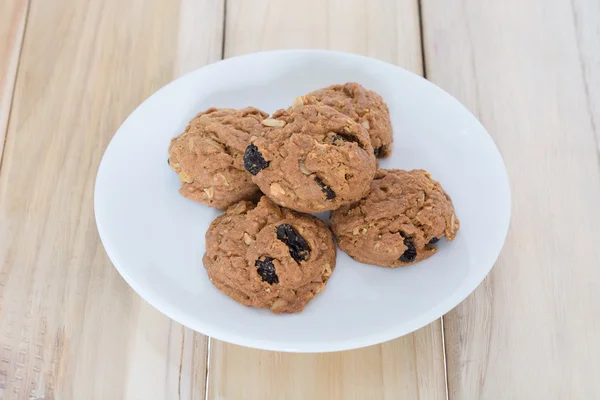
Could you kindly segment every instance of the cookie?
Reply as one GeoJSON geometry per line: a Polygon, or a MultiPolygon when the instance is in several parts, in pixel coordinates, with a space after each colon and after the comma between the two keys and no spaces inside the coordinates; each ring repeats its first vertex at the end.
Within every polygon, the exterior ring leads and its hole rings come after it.
{"type": "Polygon", "coordinates": [[[431,178],[428,172],[421,170],[406,171],[398,170],[378,170],[368,195],[359,202],[350,206],[346,206],[332,212],[329,224],[336,237],[339,248],[359,262],[388,267],[396,267],[412,264],[432,256],[437,250],[436,243],[441,239],[453,240],[460,226],[451,199],[444,191],[439,183],[431,178]]]}
{"type": "Polygon", "coordinates": [[[244,168],[243,163],[243,154],[252,136],[262,129],[261,121],[269,115],[257,109],[249,107],[242,109],[223,109],[211,108],[197,115],[187,126],[184,133],[172,139],[169,149],[169,163],[172,169],[179,174],[181,185],[180,193],[187,198],[220,209],[224,209],[242,200],[259,198],[260,191],[244,168]]]}
{"type": "Polygon", "coordinates": [[[263,135],[255,138],[245,151],[244,164],[247,170],[253,175],[252,179],[266,195],[279,205],[303,212],[314,213],[332,210],[360,199],[367,193],[376,169],[376,162],[367,132],[361,125],[330,107],[319,105],[297,106],[293,111],[279,110],[270,118],[262,122],[267,127],[263,135]]]}
{"type": "Polygon", "coordinates": [[[275,313],[291,313],[303,310],[307,303],[323,290],[335,267],[336,257],[336,250],[331,233],[322,221],[312,216],[300,214],[278,206],[263,195],[257,206],[253,202],[243,201],[232,206],[223,214],[213,221],[206,234],[206,252],[203,258],[203,262],[211,282],[222,292],[243,305],[269,309],[275,313]]]}
{"type": "Polygon", "coordinates": [[[380,95],[363,87],[357,83],[347,83],[334,85],[314,91],[305,96],[296,99],[294,104],[313,104],[318,103],[332,107],[338,111],[350,117],[355,121],[363,126],[369,133],[372,146],[374,150],[376,157],[382,158],[390,155],[392,150],[393,134],[388,106],[380,95]]]}

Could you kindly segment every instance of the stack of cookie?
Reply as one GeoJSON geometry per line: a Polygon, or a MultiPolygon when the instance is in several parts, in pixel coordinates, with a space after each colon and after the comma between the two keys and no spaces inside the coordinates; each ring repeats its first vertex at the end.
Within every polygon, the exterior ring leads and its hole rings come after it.
{"type": "Polygon", "coordinates": [[[406,171],[377,169],[377,159],[391,155],[393,136],[388,107],[380,96],[355,82],[325,88],[297,98],[289,108],[277,111],[271,116],[253,107],[236,110],[211,108],[197,115],[189,124],[184,133],[172,140],[169,150],[169,165],[178,173],[182,186],[180,192],[185,197],[226,211],[212,222],[206,236],[206,251],[203,262],[212,283],[221,291],[244,305],[270,309],[276,313],[301,311],[325,286],[335,267],[336,250],[331,230],[340,248],[357,261],[387,267],[405,266],[427,258],[437,251],[436,243],[442,238],[453,240],[460,225],[450,198],[425,170],[406,171]],[[310,214],[331,211],[329,226],[310,214]]]}

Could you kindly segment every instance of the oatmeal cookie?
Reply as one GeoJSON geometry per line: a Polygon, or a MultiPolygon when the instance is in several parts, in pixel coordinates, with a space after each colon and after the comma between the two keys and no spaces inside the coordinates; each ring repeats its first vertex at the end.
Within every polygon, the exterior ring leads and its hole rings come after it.
{"type": "Polygon", "coordinates": [[[248,201],[242,201],[230,207],[227,211],[212,222],[206,234],[206,252],[203,258],[203,262],[212,283],[222,292],[243,305],[269,309],[275,313],[291,313],[303,310],[306,304],[325,288],[327,282],[335,267],[336,257],[336,250],[331,233],[322,221],[312,216],[298,213],[278,206],[267,198],[263,196],[257,205],[248,201]]]}
{"type": "Polygon", "coordinates": [[[240,110],[211,108],[197,115],[187,126],[184,133],[172,139],[169,149],[169,163],[172,169],[178,173],[181,183],[180,193],[185,197],[219,209],[224,209],[240,200],[257,199],[261,191],[251,180],[243,165],[243,154],[252,137],[262,129],[261,121],[269,115],[257,109],[249,107],[240,110]]]}
{"type": "Polygon", "coordinates": [[[431,178],[428,172],[421,170],[406,171],[398,170],[378,170],[368,196],[353,205],[343,207],[331,213],[330,226],[336,237],[339,248],[357,261],[387,267],[395,267],[408,265],[430,257],[437,251],[436,243],[444,237],[448,240],[454,240],[460,225],[451,200],[439,183],[431,178]]]}
{"type": "Polygon", "coordinates": [[[360,124],[330,107],[321,105],[297,106],[293,111],[279,110],[270,118],[263,121],[267,129],[262,136],[256,137],[246,149],[244,157],[244,166],[253,175],[252,179],[275,203],[298,211],[314,213],[332,210],[360,199],[367,193],[376,169],[376,161],[367,132],[360,124]]]}
{"type": "Polygon", "coordinates": [[[305,96],[296,99],[294,104],[321,104],[329,106],[350,117],[355,121],[360,124],[368,131],[373,149],[376,157],[382,158],[390,155],[392,150],[393,134],[388,106],[380,95],[363,87],[357,83],[347,83],[343,84],[338,84],[314,91],[305,96]]]}

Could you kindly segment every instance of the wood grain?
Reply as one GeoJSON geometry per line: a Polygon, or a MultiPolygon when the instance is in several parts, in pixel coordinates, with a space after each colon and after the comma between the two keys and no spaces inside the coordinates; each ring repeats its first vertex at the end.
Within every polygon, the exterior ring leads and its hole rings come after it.
{"type": "Polygon", "coordinates": [[[62,0],[53,2],[35,1],[31,3],[19,67],[3,163],[0,172],[0,385],[0,399],[108,399],[205,398],[206,338],[180,326],[146,304],[122,280],[107,258],[97,235],[93,214],[93,187],[98,164],[108,142],[124,118],[146,97],[179,74],[221,57],[223,2],[215,0],[165,2],[158,0],[139,2],[62,0]]]}
{"type": "Polygon", "coordinates": [[[600,51],[598,50],[600,47],[600,2],[592,0],[572,0],[572,11],[573,23],[576,29],[577,47],[583,77],[588,109],[590,115],[592,127],[595,133],[597,153],[600,165],[600,51]]]}
{"type": "MultiPolygon", "coordinates": [[[[117,127],[139,102],[173,78],[221,57],[224,0],[77,1],[4,0],[0,2],[0,156],[4,150],[0,170],[0,399],[205,399],[248,399],[349,399],[445,399],[443,352],[439,321],[397,340],[360,350],[328,354],[287,354],[252,350],[212,340],[208,390],[205,386],[208,339],[162,316],[131,291],[112,266],[98,240],[93,215],[93,184],[100,157],[117,127]]],[[[473,295],[445,317],[450,399],[526,399],[599,398],[600,343],[598,339],[600,307],[600,212],[600,3],[592,0],[546,0],[482,2],[475,0],[421,0],[427,76],[466,104],[484,122],[504,155],[513,191],[513,219],[506,246],[492,273],[473,295]]],[[[227,0],[225,56],[278,48],[328,48],[373,56],[422,74],[417,0],[307,0],[303,2],[227,0]]]]}
{"type": "Polygon", "coordinates": [[[296,354],[261,351],[233,345],[212,339],[211,366],[209,378],[209,398],[214,399],[349,399],[445,399],[445,389],[440,324],[436,322],[414,333],[381,345],[345,352],[314,354],[296,354]]]}
{"type": "Polygon", "coordinates": [[[488,278],[468,299],[444,317],[448,367],[449,399],[599,399],[600,344],[598,340],[600,305],[600,253],[598,242],[600,235],[600,173],[594,133],[598,115],[598,27],[599,19],[597,2],[554,0],[483,2],[476,0],[423,0],[422,6],[427,76],[466,104],[484,123],[503,154],[511,181],[513,203],[511,227],[502,255],[488,278]]]}
{"type": "MultiPolygon", "coordinates": [[[[385,344],[359,350],[329,354],[291,354],[252,350],[213,340],[212,345],[208,394],[210,399],[395,399],[445,399],[445,382],[440,322],[438,321],[414,333],[385,344]]],[[[422,73],[417,2],[412,0],[394,1],[355,1],[349,6],[347,1],[323,1],[313,0],[301,2],[227,0],[225,53],[226,57],[262,50],[282,48],[326,48],[364,54],[398,64],[417,73],[422,73]]]]}
{"type": "Polygon", "coordinates": [[[22,41],[24,34],[25,24],[28,6],[28,0],[3,0],[0,4],[0,166],[1,163],[12,98],[22,41]]]}
{"type": "Polygon", "coordinates": [[[242,0],[227,0],[225,57],[229,57],[258,51],[288,48],[309,48],[328,49],[356,53],[373,57],[399,65],[418,74],[423,74],[420,42],[418,4],[416,0],[355,0],[349,5],[346,0],[308,0],[300,2],[293,2],[278,0],[259,0],[247,4],[242,0]]]}

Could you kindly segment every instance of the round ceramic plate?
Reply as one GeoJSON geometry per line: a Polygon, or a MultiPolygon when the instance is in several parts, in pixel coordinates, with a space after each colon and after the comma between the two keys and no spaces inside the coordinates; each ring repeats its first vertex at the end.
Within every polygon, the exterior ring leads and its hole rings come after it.
{"type": "Polygon", "coordinates": [[[503,160],[490,136],[476,118],[455,99],[428,81],[399,67],[366,57],[335,52],[295,50],[257,53],[228,59],[197,70],[170,83],[142,103],[120,127],[103,156],[95,186],[95,214],[100,237],[111,260],[128,284],[148,302],[169,317],[197,331],[228,342],[262,349],[304,352],[322,352],[356,348],[383,342],[411,332],[439,318],[468,296],[481,282],[492,267],[503,246],[510,219],[510,190],[503,160]],[[220,211],[186,199],[179,194],[179,179],[167,164],[169,139],[181,133],[194,114],[210,107],[240,108],[251,105],[268,112],[289,106],[294,97],[325,86],[351,81],[357,82],[380,94],[389,105],[394,132],[393,154],[379,163],[382,168],[427,169],[452,197],[461,225],[457,238],[452,242],[440,241],[438,254],[414,266],[392,269],[357,263],[338,249],[336,268],[325,290],[309,303],[303,312],[289,315],[276,315],[267,310],[250,308],[238,304],[212,286],[202,264],[205,231],[220,211]]]}

